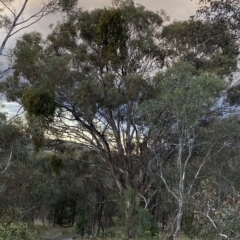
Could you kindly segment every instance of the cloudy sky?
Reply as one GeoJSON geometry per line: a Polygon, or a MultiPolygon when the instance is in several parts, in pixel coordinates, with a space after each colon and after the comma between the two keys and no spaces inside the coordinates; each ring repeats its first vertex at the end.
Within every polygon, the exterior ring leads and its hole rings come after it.
{"type": "MultiPolygon", "coordinates": [[[[143,5],[147,8],[153,11],[157,11],[162,9],[166,11],[166,13],[170,16],[171,20],[187,20],[190,16],[194,14],[197,8],[197,0],[138,0],[134,1],[143,5]]],[[[61,16],[60,15],[56,16],[52,16],[46,17],[37,23],[30,27],[23,30],[18,34],[10,39],[9,40],[6,47],[9,48],[13,47],[15,44],[16,38],[20,36],[25,32],[36,31],[43,33],[43,35],[49,33],[49,25],[56,22],[61,20],[61,16]]],[[[112,0],[79,0],[79,6],[85,9],[91,10],[95,8],[100,8],[106,6],[111,6],[112,0]]],[[[42,1],[38,0],[29,0],[28,4],[22,16],[21,21],[28,18],[39,10],[41,6],[42,1]]],[[[5,111],[9,113],[10,117],[19,110],[19,105],[15,103],[10,103],[6,102],[4,96],[0,96],[0,100],[5,106],[5,111]]],[[[17,13],[23,5],[24,0],[15,0],[14,7],[17,13]]],[[[0,35],[0,43],[2,42],[7,33],[3,32],[0,35]]]]}
{"type": "MultiPolygon", "coordinates": [[[[175,18],[179,20],[181,19],[185,19],[187,18],[195,12],[197,5],[197,0],[144,0],[135,0],[136,3],[139,3],[143,5],[147,8],[151,10],[156,11],[162,9],[164,9],[173,19],[175,18]]],[[[85,9],[89,9],[100,8],[106,6],[111,6],[112,0],[79,0],[79,6],[85,9]]],[[[29,0],[29,2],[25,13],[31,13],[36,10],[37,10],[40,5],[40,1],[33,0],[29,0]]],[[[24,0],[16,0],[15,7],[17,8],[15,9],[20,8],[24,0]]]]}
{"type": "MultiPolygon", "coordinates": [[[[170,15],[171,20],[183,20],[187,19],[194,14],[197,8],[197,4],[198,0],[140,0],[135,0],[135,2],[143,5],[147,8],[153,11],[161,10],[161,9],[165,10],[168,15],[170,15]]],[[[89,9],[100,8],[106,6],[111,6],[112,0],[79,0],[79,6],[85,9],[89,9]]],[[[57,20],[60,20],[60,17],[52,16],[43,19],[32,27],[26,30],[28,31],[33,30],[44,32],[48,31],[48,27],[50,23],[56,23],[57,20]]],[[[25,19],[37,11],[41,5],[42,1],[38,0],[30,0],[23,15],[25,19]]],[[[14,6],[18,10],[20,9],[24,1],[25,0],[16,0],[14,6]]]]}
{"type": "MultiPolygon", "coordinates": [[[[176,19],[181,20],[186,19],[191,15],[193,15],[197,7],[197,2],[194,0],[193,1],[189,0],[136,0],[134,1],[143,5],[147,8],[151,10],[155,11],[163,9],[170,15],[172,19],[176,19]]],[[[89,0],[87,1],[81,0],[80,3],[83,8],[92,9],[98,7],[107,6],[111,5],[112,0],[89,0]]]]}

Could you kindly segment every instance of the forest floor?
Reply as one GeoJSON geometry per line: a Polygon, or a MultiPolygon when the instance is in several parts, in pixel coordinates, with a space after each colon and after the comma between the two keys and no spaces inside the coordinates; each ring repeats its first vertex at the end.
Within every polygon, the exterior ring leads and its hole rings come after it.
{"type": "MultiPolygon", "coordinates": [[[[49,232],[48,231],[47,235],[42,235],[40,239],[43,240],[119,240],[123,239],[125,240],[127,238],[122,238],[118,236],[119,237],[107,237],[109,236],[93,237],[83,238],[76,234],[67,234],[69,235],[61,234],[63,235],[57,234],[49,234],[49,232]]],[[[179,238],[179,240],[189,240],[191,239],[183,235],[182,234],[179,238]]],[[[167,238],[163,237],[160,237],[158,238],[154,237],[153,240],[164,240],[167,238]]],[[[145,238],[140,239],[143,240],[145,240],[145,238]]],[[[150,240],[150,238],[146,238],[148,239],[150,240]]],[[[194,239],[197,240],[197,239],[198,238],[194,239]]]]}
{"type": "MultiPolygon", "coordinates": [[[[127,238],[122,238],[119,236],[108,236],[108,233],[104,236],[98,237],[94,237],[82,238],[80,235],[76,234],[75,228],[73,226],[72,228],[68,227],[62,227],[42,226],[35,226],[35,232],[37,236],[40,236],[40,239],[43,240],[91,240],[118,240],[125,239],[127,238]]],[[[190,240],[190,238],[186,237],[183,233],[179,238],[179,240],[190,240]]],[[[163,240],[167,239],[163,236],[158,238],[152,238],[155,240],[163,240]]],[[[146,240],[144,237],[142,240],[146,240]]],[[[194,239],[197,240],[197,238],[194,239]]]]}
{"type": "MultiPolygon", "coordinates": [[[[119,238],[115,238],[117,237],[111,238],[106,238],[102,237],[94,238],[83,238],[83,239],[80,237],[75,236],[77,235],[70,235],[66,236],[62,235],[64,236],[53,237],[55,236],[49,237],[42,237],[41,240],[81,240],[79,239],[84,240],[122,240],[119,238]]],[[[191,240],[185,236],[181,236],[180,235],[179,240],[191,240]]],[[[165,240],[164,236],[163,238],[159,238],[159,239],[154,238],[154,240],[165,240]]],[[[125,240],[125,238],[121,238],[123,239],[125,240]]],[[[148,239],[150,240],[149,237],[148,239]]],[[[196,238],[195,240],[197,240],[196,238]]]]}

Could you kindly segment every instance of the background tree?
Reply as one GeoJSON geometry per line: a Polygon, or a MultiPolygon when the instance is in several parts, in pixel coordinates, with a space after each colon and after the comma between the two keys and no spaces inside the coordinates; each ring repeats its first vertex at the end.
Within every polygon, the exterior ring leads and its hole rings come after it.
{"type": "MultiPolygon", "coordinates": [[[[199,7],[196,13],[195,19],[199,19],[206,22],[213,23],[218,34],[215,38],[218,38],[218,36],[223,39],[226,39],[226,33],[225,29],[231,34],[231,38],[235,43],[237,47],[234,53],[230,57],[234,55],[239,55],[239,19],[240,21],[239,14],[239,5],[238,1],[234,0],[224,1],[226,0],[199,0],[199,7]]],[[[235,73],[234,85],[229,88],[227,92],[227,101],[232,105],[237,104],[239,100],[239,96],[238,92],[239,86],[238,81],[237,83],[235,79],[239,77],[235,73]]],[[[238,73],[238,69],[235,69],[235,72],[238,73]]],[[[229,46],[233,46],[232,44],[228,44],[229,46]]]]}
{"type": "Polygon", "coordinates": [[[6,124],[6,118],[0,123],[1,152],[1,170],[0,174],[1,188],[1,195],[0,199],[1,203],[1,208],[0,212],[1,220],[5,218],[6,222],[4,223],[9,224],[14,221],[19,217],[18,210],[21,210],[22,202],[18,205],[19,202],[16,197],[15,193],[22,194],[23,185],[26,184],[26,177],[23,176],[23,170],[20,166],[29,158],[28,149],[30,142],[29,136],[26,131],[26,128],[19,119],[15,119],[11,124],[6,124]],[[18,168],[18,172],[14,171],[18,168]],[[14,205],[16,204],[19,206],[14,205]]]}
{"type": "Polygon", "coordinates": [[[219,24],[211,19],[205,20],[192,19],[187,21],[176,21],[164,27],[162,32],[162,36],[167,53],[166,58],[170,64],[176,61],[183,61],[190,64],[200,71],[204,71],[213,72],[221,76],[223,75],[228,76],[237,69],[237,62],[236,58],[238,54],[238,46],[232,32],[226,24],[219,24]]]}
{"type": "Polygon", "coordinates": [[[171,232],[170,237],[174,239],[178,237],[181,227],[185,207],[184,204],[187,204],[187,198],[190,194],[195,180],[197,179],[202,167],[208,159],[213,146],[215,142],[198,142],[199,131],[201,131],[199,120],[214,103],[214,99],[224,86],[224,82],[219,79],[215,76],[207,73],[198,75],[196,69],[188,64],[178,63],[163,73],[159,73],[154,79],[156,88],[159,94],[157,98],[144,102],[142,109],[142,113],[149,124],[154,125],[154,130],[155,139],[151,139],[153,144],[149,146],[153,150],[154,156],[152,159],[151,166],[153,171],[163,182],[167,190],[175,200],[177,205],[177,213],[172,223],[171,232]],[[204,154],[196,156],[195,148],[200,145],[205,149],[204,154]],[[191,168],[192,161],[197,166],[194,174],[191,168]],[[166,177],[164,173],[168,165],[170,170],[166,177]],[[171,182],[173,174],[176,185],[171,182]],[[192,178],[191,181],[187,180],[188,177],[192,178]],[[200,160],[193,160],[196,158],[200,160]]]}
{"type": "Polygon", "coordinates": [[[39,21],[44,17],[51,14],[58,12],[66,12],[70,11],[73,7],[77,5],[78,0],[58,0],[44,1],[39,4],[39,8],[27,18],[23,18],[25,12],[28,5],[31,0],[22,0],[18,11],[14,6],[17,2],[14,0],[0,0],[0,28],[6,33],[3,35],[3,39],[0,45],[0,56],[8,57],[6,58],[9,60],[4,62],[8,64],[8,66],[3,66],[7,69],[1,71],[0,77],[3,77],[12,66],[12,52],[6,49],[6,45],[10,38],[18,33],[23,30],[31,26],[39,21]]]}
{"type": "MultiPolygon", "coordinates": [[[[238,33],[239,31],[239,7],[238,1],[234,0],[227,0],[229,1],[221,0],[200,0],[199,3],[199,7],[197,11],[196,17],[204,17],[205,20],[210,21],[214,21],[221,29],[220,25],[224,25],[228,27],[229,30],[230,28],[233,35],[233,38],[239,43],[238,33]]],[[[224,34],[224,32],[221,33],[224,34]]]]}

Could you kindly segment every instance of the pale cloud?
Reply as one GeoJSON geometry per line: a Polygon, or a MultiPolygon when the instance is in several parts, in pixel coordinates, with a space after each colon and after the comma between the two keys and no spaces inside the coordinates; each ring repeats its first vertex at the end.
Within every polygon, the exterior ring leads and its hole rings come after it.
{"type": "Polygon", "coordinates": [[[193,15],[196,11],[197,7],[197,3],[196,1],[186,0],[139,0],[135,1],[137,2],[149,9],[153,11],[157,11],[162,9],[165,10],[168,15],[170,15],[171,19],[174,20],[174,19],[181,20],[185,20],[189,18],[189,16],[193,15]]]}
{"type": "MultiPolygon", "coordinates": [[[[171,20],[186,20],[190,16],[194,14],[197,8],[197,0],[192,0],[194,1],[188,0],[135,0],[135,2],[144,5],[148,9],[153,11],[157,11],[162,9],[166,11],[166,13],[171,16],[171,20]]],[[[44,35],[50,32],[49,27],[50,23],[56,23],[61,20],[62,16],[60,15],[49,16],[44,18],[40,21],[29,28],[25,29],[24,32],[37,31],[42,32],[44,35]]],[[[107,6],[112,6],[112,0],[79,0],[79,6],[85,9],[92,10],[96,8],[101,8],[107,6]]],[[[21,19],[26,19],[39,10],[41,6],[41,1],[29,0],[28,4],[21,19]]],[[[24,0],[16,0],[14,6],[17,12],[19,11],[23,4],[24,0]]],[[[11,45],[13,44],[11,40],[11,45]]],[[[20,35],[22,35],[22,31],[20,35]]]]}
{"type": "MultiPolygon", "coordinates": [[[[185,0],[136,0],[135,2],[140,4],[153,11],[157,11],[162,9],[166,11],[167,14],[171,16],[171,19],[184,20],[189,18],[189,16],[194,14],[196,10],[197,6],[197,1],[185,0]]],[[[95,0],[87,1],[82,0],[78,2],[80,6],[86,9],[92,9],[107,6],[111,6],[112,1],[110,0],[95,0]]]]}
{"type": "MultiPolygon", "coordinates": [[[[143,5],[147,8],[153,11],[161,10],[162,9],[166,11],[171,17],[173,19],[181,20],[188,19],[189,16],[194,14],[196,10],[197,6],[197,0],[142,0],[135,0],[135,2],[143,5]]],[[[112,4],[112,0],[79,0],[79,6],[85,9],[87,9],[91,10],[95,8],[101,8],[105,6],[111,6],[112,4]]],[[[38,10],[40,5],[40,1],[33,0],[29,0],[25,13],[25,15],[28,15],[38,10]]],[[[23,0],[17,0],[15,4],[16,9],[20,8],[23,2],[23,0]]]]}
{"type": "MultiPolygon", "coordinates": [[[[194,14],[197,8],[197,0],[192,0],[194,1],[188,0],[135,0],[135,2],[144,5],[148,9],[153,11],[157,11],[162,9],[166,11],[166,12],[171,18],[171,20],[187,20],[190,16],[194,14]]],[[[32,27],[26,30],[29,31],[33,31],[33,30],[41,32],[45,34],[49,32],[49,25],[52,23],[56,23],[61,20],[61,15],[56,16],[50,16],[43,19],[38,23],[32,27]]],[[[112,0],[80,0],[78,5],[84,9],[92,10],[96,8],[101,8],[107,6],[112,6],[112,0]]],[[[39,9],[40,4],[35,2],[37,0],[30,0],[26,9],[25,13],[23,17],[26,18],[39,9]]],[[[23,1],[24,0],[18,1],[16,7],[20,8],[23,1]]]]}
{"type": "Polygon", "coordinates": [[[88,1],[80,0],[79,2],[79,6],[85,9],[89,9],[91,10],[97,8],[101,8],[105,6],[111,6],[112,4],[111,5],[112,1],[110,0],[94,0],[88,1]]]}
{"type": "MultiPolygon", "coordinates": [[[[171,20],[187,20],[190,16],[194,14],[197,8],[197,0],[139,0],[135,0],[135,2],[140,4],[153,11],[158,11],[162,9],[166,11],[166,12],[171,18],[171,20]]],[[[46,17],[42,19],[37,23],[30,27],[25,29],[11,39],[10,38],[8,44],[7,42],[7,47],[11,47],[14,46],[16,37],[21,36],[25,32],[37,31],[42,33],[44,35],[50,33],[49,24],[55,24],[62,19],[62,14],[57,14],[59,15],[54,15],[46,17]]],[[[100,8],[110,6],[112,5],[112,0],[79,0],[79,6],[85,9],[92,10],[96,8],[100,8]]],[[[22,16],[22,20],[29,18],[32,14],[36,13],[40,9],[42,1],[33,0],[29,0],[29,1],[23,15],[22,16]]],[[[24,0],[15,0],[14,6],[17,12],[21,9],[24,0]]],[[[0,41],[2,38],[0,35],[0,41]]]]}

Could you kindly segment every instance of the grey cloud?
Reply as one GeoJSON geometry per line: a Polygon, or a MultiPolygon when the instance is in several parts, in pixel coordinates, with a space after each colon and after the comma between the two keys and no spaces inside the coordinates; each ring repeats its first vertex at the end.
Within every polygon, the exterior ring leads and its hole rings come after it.
{"type": "MultiPolygon", "coordinates": [[[[188,0],[136,0],[135,2],[143,5],[147,8],[154,11],[161,10],[161,9],[165,10],[168,15],[170,16],[173,21],[174,19],[181,20],[188,19],[191,14],[192,16],[195,12],[197,7],[197,0],[192,0],[194,1],[188,0]]],[[[44,18],[36,24],[29,28],[27,28],[25,32],[36,31],[42,32],[44,35],[50,32],[49,27],[51,23],[55,24],[61,20],[62,16],[60,15],[46,17],[44,18]]],[[[95,8],[101,8],[105,6],[112,6],[112,0],[79,0],[79,6],[85,9],[89,9],[91,10],[95,8]]],[[[23,18],[25,19],[30,16],[34,13],[38,11],[41,5],[38,1],[34,0],[30,0],[24,13],[23,18]]],[[[20,10],[23,0],[17,0],[15,4],[16,10],[20,10]]]]}
{"type": "MultiPolygon", "coordinates": [[[[143,5],[147,8],[153,11],[157,11],[162,9],[166,11],[166,13],[171,16],[171,20],[177,19],[178,20],[184,20],[189,18],[189,16],[194,14],[196,10],[197,6],[197,0],[193,1],[189,0],[136,0],[135,2],[143,5]]],[[[44,35],[50,32],[49,27],[51,23],[55,24],[62,19],[60,14],[56,16],[50,16],[43,19],[39,22],[26,31],[38,31],[43,33],[44,35]]],[[[89,1],[84,0],[80,0],[78,5],[84,9],[89,9],[91,10],[95,8],[101,8],[105,6],[112,6],[112,0],[87,0],[89,1]]],[[[25,17],[30,16],[31,13],[36,12],[40,5],[34,0],[30,1],[25,13],[25,17]]],[[[18,9],[20,6],[18,2],[18,9]]]]}
{"type": "MultiPolygon", "coordinates": [[[[143,5],[147,8],[153,11],[161,10],[161,9],[165,10],[167,14],[171,16],[171,19],[175,19],[180,20],[188,19],[189,16],[194,14],[196,10],[197,6],[197,1],[185,0],[136,0],[135,2],[143,5]]],[[[80,1],[80,6],[87,9],[91,9],[106,6],[110,6],[112,1],[110,0],[93,0],[91,1],[80,1]]]]}
{"type": "Polygon", "coordinates": [[[6,101],[6,97],[4,95],[0,95],[0,100],[1,106],[0,110],[1,112],[5,112],[7,113],[9,117],[11,117],[15,116],[17,112],[22,114],[23,110],[20,105],[16,102],[8,102],[6,101]]]}

